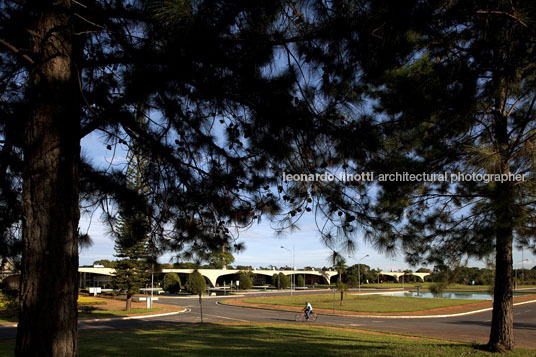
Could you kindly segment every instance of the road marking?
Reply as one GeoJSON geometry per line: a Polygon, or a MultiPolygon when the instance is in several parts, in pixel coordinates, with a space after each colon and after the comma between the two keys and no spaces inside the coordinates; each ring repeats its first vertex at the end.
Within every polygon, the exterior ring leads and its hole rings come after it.
{"type": "Polygon", "coordinates": [[[181,313],[189,312],[185,309],[180,312],[174,312],[158,314],[150,315],[144,315],[127,317],[121,318],[122,320],[137,319],[143,319],[157,317],[161,317],[174,315],[178,315],[181,313]]]}
{"type": "Polygon", "coordinates": [[[376,323],[382,323],[386,321],[378,320],[374,320],[371,322],[376,323]]]}
{"type": "Polygon", "coordinates": [[[363,326],[363,324],[349,324],[349,326],[358,327],[359,326],[363,326]]]}
{"type": "Polygon", "coordinates": [[[219,318],[231,320],[242,322],[251,322],[247,320],[235,319],[237,318],[232,318],[221,316],[216,315],[204,314],[204,316],[209,316],[219,318]]]}

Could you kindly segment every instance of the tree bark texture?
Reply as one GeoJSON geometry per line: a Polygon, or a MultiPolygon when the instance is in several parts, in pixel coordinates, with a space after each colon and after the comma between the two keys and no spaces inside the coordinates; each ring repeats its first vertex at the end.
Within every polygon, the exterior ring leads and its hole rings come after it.
{"type": "MultiPolygon", "coordinates": [[[[500,352],[505,352],[514,348],[513,311],[513,291],[512,280],[513,276],[512,253],[514,225],[514,215],[515,203],[512,183],[508,181],[496,184],[494,201],[496,221],[496,268],[491,329],[488,347],[491,351],[500,352]]],[[[494,126],[496,143],[501,156],[501,173],[509,173],[508,159],[507,155],[509,146],[507,122],[507,117],[504,113],[496,114],[494,126]]],[[[506,96],[504,91],[497,103],[505,103],[506,96]]]]}
{"type": "Polygon", "coordinates": [[[79,189],[78,166],[80,151],[80,122],[79,89],[73,58],[73,45],[70,10],[70,0],[46,0],[39,3],[40,16],[36,19],[32,33],[33,54],[36,64],[30,72],[30,96],[31,113],[26,126],[24,156],[23,194],[22,203],[24,217],[23,230],[23,251],[19,325],[17,331],[16,356],[63,357],[78,355],[77,328],[78,250],[77,244],[79,216],[79,189]]]}
{"type": "Polygon", "coordinates": [[[128,312],[132,311],[131,310],[133,294],[131,293],[127,293],[126,302],[125,310],[128,312]]]}
{"type": "Polygon", "coordinates": [[[514,347],[513,314],[513,291],[512,282],[513,270],[512,266],[513,220],[512,209],[510,183],[506,182],[502,184],[498,184],[498,190],[503,191],[498,193],[496,240],[496,270],[494,290],[493,309],[490,336],[488,345],[491,351],[504,352],[510,350],[514,347]]]}

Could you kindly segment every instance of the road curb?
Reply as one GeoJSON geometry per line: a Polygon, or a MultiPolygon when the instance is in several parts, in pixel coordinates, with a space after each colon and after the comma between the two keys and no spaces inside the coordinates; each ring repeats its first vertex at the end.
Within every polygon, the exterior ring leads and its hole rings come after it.
{"type": "MultiPolygon", "coordinates": [[[[190,309],[184,308],[180,311],[159,314],[147,315],[138,315],[134,316],[116,317],[101,318],[87,319],[79,319],[77,323],[88,323],[103,322],[107,322],[115,320],[122,320],[139,319],[148,318],[161,317],[181,314],[186,312],[190,309]]],[[[17,327],[19,323],[13,323],[11,324],[1,324],[0,327],[17,327]]]]}
{"type": "MultiPolygon", "coordinates": [[[[228,296],[203,296],[202,300],[209,299],[214,299],[227,298],[231,298],[246,297],[246,295],[230,295],[228,296]]],[[[160,296],[160,298],[173,299],[192,299],[200,297],[197,295],[190,295],[188,296],[160,296]]]]}
{"type": "MultiPolygon", "coordinates": [[[[129,316],[115,317],[107,317],[100,319],[79,319],[77,323],[86,323],[103,322],[107,322],[117,320],[126,320],[147,319],[157,317],[169,316],[182,314],[190,310],[186,308],[184,308],[180,311],[167,312],[162,314],[144,315],[129,316]]],[[[17,327],[18,323],[13,323],[9,324],[0,324],[0,328],[3,327],[17,327]]]]}
{"type": "MultiPolygon", "coordinates": [[[[350,315],[331,313],[317,313],[317,315],[336,316],[340,317],[363,318],[396,319],[415,319],[438,318],[444,318],[465,316],[478,313],[488,311],[490,311],[494,308],[489,308],[470,311],[462,313],[451,314],[433,315],[350,315]]],[[[267,308],[252,306],[247,306],[226,304],[222,304],[218,301],[217,303],[223,305],[237,307],[257,309],[264,310],[276,311],[289,312],[297,313],[298,311],[279,309],[267,308]]],[[[516,303],[512,304],[515,306],[527,304],[532,303],[536,303],[536,300],[531,300],[529,301],[516,303]]]]}
{"type": "Polygon", "coordinates": [[[179,311],[159,314],[147,315],[126,316],[124,317],[103,318],[101,319],[97,318],[93,319],[82,319],[78,321],[79,323],[83,322],[86,323],[103,322],[107,322],[117,320],[121,320],[142,319],[147,318],[162,317],[167,316],[176,315],[187,312],[188,310],[187,308],[183,308],[183,310],[179,311]]]}

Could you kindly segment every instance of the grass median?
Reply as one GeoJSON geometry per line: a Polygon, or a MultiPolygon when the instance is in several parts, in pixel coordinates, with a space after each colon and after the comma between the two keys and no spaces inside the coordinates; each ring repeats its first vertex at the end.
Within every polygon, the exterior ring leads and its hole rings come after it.
{"type": "MultiPolygon", "coordinates": [[[[324,327],[312,325],[240,324],[203,324],[201,325],[182,325],[172,328],[114,331],[111,339],[110,333],[82,334],[79,342],[80,356],[142,356],[146,357],[185,356],[272,356],[399,356],[490,356],[470,344],[371,332],[339,328],[324,327]]],[[[0,342],[0,356],[13,356],[14,341],[0,342]]],[[[536,350],[519,348],[508,355],[513,357],[522,356],[534,356],[536,350]]]]}
{"type": "Polygon", "coordinates": [[[431,299],[393,296],[385,296],[373,294],[369,295],[345,295],[342,306],[340,303],[340,294],[322,294],[318,295],[273,297],[247,298],[237,299],[223,302],[238,305],[243,304],[272,305],[270,306],[295,309],[304,307],[305,300],[309,301],[315,309],[369,313],[400,313],[424,311],[490,302],[485,300],[440,299],[431,299]]]}

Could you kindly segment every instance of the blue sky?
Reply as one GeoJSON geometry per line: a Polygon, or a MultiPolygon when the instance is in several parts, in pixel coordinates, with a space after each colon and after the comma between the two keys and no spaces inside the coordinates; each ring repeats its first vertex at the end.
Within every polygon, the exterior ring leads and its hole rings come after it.
{"type": "MultiPolygon", "coordinates": [[[[245,243],[246,248],[243,252],[235,253],[235,265],[249,265],[256,267],[272,265],[279,266],[291,265],[291,253],[280,246],[283,246],[290,250],[294,248],[295,266],[301,268],[308,266],[320,267],[329,265],[330,250],[324,247],[313,224],[307,223],[307,217],[301,225],[301,230],[277,236],[267,223],[256,224],[247,231],[241,233],[238,240],[245,243]]],[[[91,264],[98,259],[114,259],[113,239],[107,234],[107,227],[96,218],[97,214],[93,218],[89,233],[95,243],[92,247],[81,252],[80,265],[91,264]]],[[[353,265],[360,259],[368,254],[369,256],[361,260],[361,263],[388,271],[408,268],[415,270],[406,264],[401,254],[392,259],[376,252],[372,247],[368,246],[358,239],[358,248],[352,257],[346,257],[348,265],[353,265]]],[[[536,258],[525,250],[523,257],[529,260],[524,262],[525,268],[530,268],[536,265],[536,258]]],[[[514,254],[515,268],[521,268],[522,252],[516,250],[514,254]]],[[[89,221],[88,217],[82,217],[80,225],[83,232],[89,221]]],[[[161,263],[169,263],[172,255],[168,254],[160,258],[161,263]]],[[[484,263],[476,261],[470,261],[467,265],[484,267],[484,263]]]]}
{"type": "MultiPolygon", "coordinates": [[[[323,246],[311,216],[301,218],[298,230],[277,236],[266,218],[259,224],[255,224],[247,231],[241,232],[238,241],[244,243],[246,249],[239,253],[235,253],[235,265],[249,265],[255,267],[274,265],[275,266],[291,266],[291,253],[280,246],[283,246],[290,250],[294,249],[295,265],[299,269],[308,266],[320,267],[329,265],[330,250],[323,246]]],[[[80,255],[80,265],[88,265],[99,259],[106,259],[113,260],[114,244],[105,224],[100,221],[100,212],[96,211],[91,218],[89,215],[82,215],[80,222],[81,232],[89,234],[94,242],[93,246],[82,251],[80,255]]],[[[368,265],[372,268],[379,268],[386,271],[404,269],[416,269],[406,264],[402,255],[391,258],[378,253],[371,247],[365,244],[358,236],[356,252],[351,257],[346,257],[348,265],[356,264],[358,260],[367,255],[361,262],[368,265]]],[[[112,164],[124,165],[125,152],[107,150],[105,145],[100,142],[98,135],[92,134],[82,140],[82,152],[88,157],[92,159],[94,164],[105,166],[112,164]]],[[[530,268],[536,265],[536,257],[527,251],[523,253],[518,250],[514,250],[514,268],[521,268],[521,259],[527,259],[524,263],[524,268],[530,268]]],[[[173,255],[169,254],[158,259],[162,263],[169,263],[173,255]]],[[[485,263],[477,261],[469,261],[467,266],[475,266],[484,267],[485,263]]]]}
{"type": "MultiPolygon", "coordinates": [[[[249,265],[255,267],[274,265],[279,266],[291,266],[291,251],[294,250],[295,266],[301,268],[308,266],[320,267],[325,266],[330,266],[329,259],[331,251],[322,245],[314,224],[307,224],[308,217],[301,224],[301,229],[287,234],[277,235],[267,222],[253,225],[249,230],[240,233],[238,241],[245,243],[245,250],[239,253],[234,253],[235,259],[234,265],[249,265]]],[[[80,255],[80,265],[91,264],[96,260],[103,259],[114,259],[113,239],[107,234],[108,228],[96,218],[99,214],[95,214],[88,231],[95,244],[90,248],[82,251],[80,255]]],[[[368,254],[368,256],[360,261],[374,268],[380,268],[384,270],[392,270],[404,269],[409,266],[403,262],[403,256],[394,257],[397,261],[385,257],[360,242],[357,250],[351,257],[346,256],[348,265],[352,265],[368,254]]],[[[84,233],[89,222],[88,217],[82,217],[80,225],[84,233]]],[[[168,263],[172,257],[170,253],[158,259],[162,263],[168,263]]]]}

